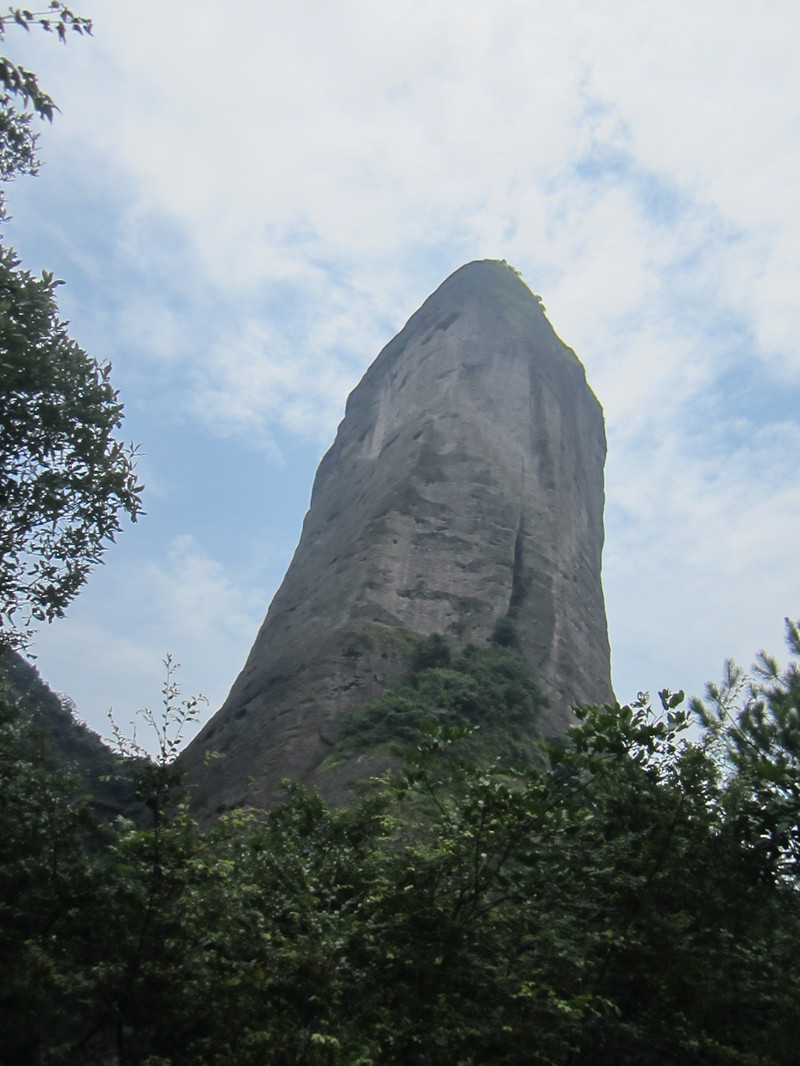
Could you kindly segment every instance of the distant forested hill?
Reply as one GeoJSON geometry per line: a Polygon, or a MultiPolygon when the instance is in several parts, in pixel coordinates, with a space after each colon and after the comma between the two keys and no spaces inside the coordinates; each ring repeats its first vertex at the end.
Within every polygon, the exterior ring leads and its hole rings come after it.
{"type": "Polygon", "coordinates": [[[128,779],[120,776],[120,760],[98,735],[74,718],[68,698],[58,696],[40,677],[35,667],[16,652],[8,650],[0,654],[0,704],[5,715],[18,717],[22,724],[31,727],[28,743],[38,746],[46,769],[66,772],[75,779],[76,792],[89,796],[93,807],[101,816],[113,816],[129,808],[133,800],[133,788],[128,779]]]}

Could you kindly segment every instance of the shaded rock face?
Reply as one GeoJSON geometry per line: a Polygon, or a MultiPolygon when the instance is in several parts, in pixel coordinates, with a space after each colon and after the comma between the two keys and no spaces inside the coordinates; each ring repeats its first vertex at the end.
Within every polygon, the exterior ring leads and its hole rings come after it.
{"type": "Polygon", "coordinates": [[[243,669],[225,703],[183,756],[203,810],[210,813],[243,803],[268,805],[281,795],[280,779],[290,777],[317,784],[335,799],[350,780],[366,777],[379,766],[371,757],[331,773],[318,773],[343,716],[405,676],[416,635],[442,632],[458,647],[487,641],[499,616],[513,610],[522,648],[531,656],[551,703],[543,731],[557,735],[569,724],[572,704],[611,700],[610,661],[601,577],[606,442],[601,408],[587,385],[582,364],[554,333],[539,301],[506,263],[484,261],[467,264],[448,278],[380,354],[350,397],[334,443],[320,464],[299,545],[243,669]],[[203,769],[201,756],[212,749],[220,755],[203,769]]]}

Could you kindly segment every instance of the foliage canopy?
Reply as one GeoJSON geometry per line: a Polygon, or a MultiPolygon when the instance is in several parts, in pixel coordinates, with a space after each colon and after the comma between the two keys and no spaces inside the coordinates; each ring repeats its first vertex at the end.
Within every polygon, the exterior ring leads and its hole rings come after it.
{"type": "MultiPolygon", "coordinates": [[[[0,835],[5,851],[0,878],[0,1046],[3,1063],[192,1066],[402,1063],[490,1066],[632,1063],[789,1066],[797,1062],[796,1034],[800,1027],[800,869],[800,676],[796,662],[782,670],[769,669],[747,686],[735,670],[694,709],[705,725],[701,737],[691,732],[682,694],[659,693],[659,703],[582,708],[565,742],[550,748],[548,765],[511,771],[454,758],[460,727],[446,725],[421,733],[404,771],[351,809],[332,810],[314,793],[289,784],[285,803],[270,812],[240,811],[200,832],[182,800],[168,741],[160,763],[134,763],[145,814],[108,825],[103,847],[86,848],[87,810],[74,804],[69,787],[22,746],[19,724],[9,709],[0,725],[0,835]]],[[[164,722],[178,730],[195,705],[166,685],[164,722]]],[[[800,655],[798,628],[788,627],[793,650],[800,655]]]]}

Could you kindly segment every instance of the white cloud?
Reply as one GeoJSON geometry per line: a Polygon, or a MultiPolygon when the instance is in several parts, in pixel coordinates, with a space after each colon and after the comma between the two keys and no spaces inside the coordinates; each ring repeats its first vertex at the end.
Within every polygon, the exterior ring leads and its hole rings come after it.
{"type": "Polygon", "coordinates": [[[796,482],[794,457],[800,446],[800,426],[784,423],[769,427],[744,426],[738,443],[730,448],[720,439],[714,448],[704,441],[698,456],[696,439],[676,437],[641,451],[618,450],[609,467],[605,577],[618,695],[629,700],[638,688],[685,685],[700,695],[706,680],[714,680],[724,658],[731,654],[747,666],[762,645],[779,654],[783,647],[782,619],[800,613],[800,591],[791,561],[796,550],[800,494],[796,482]]]}
{"type": "MultiPolygon", "coordinates": [[[[90,583],[64,619],[39,631],[34,652],[48,666],[42,673],[55,689],[66,692],[75,700],[81,717],[97,732],[109,737],[108,710],[113,709],[115,719],[125,730],[139,708],[147,707],[157,712],[162,704],[163,660],[168,653],[181,668],[176,676],[185,696],[204,694],[209,702],[205,717],[219,707],[242,664],[242,650],[248,648],[262,619],[267,589],[254,581],[255,569],[243,574],[211,557],[191,534],[173,536],[165,557],[138,558],[129,539],[127,544],[132,556],[124,567],[116,559],[93,574],[90,583]]],[[[269,546],[264,545],[264,556],[269,559],[269,546]]]]}
{"type": "MultiPolygon", "coordinates": [[[[778,2],[768,16],[744,4],[637,4],[451,3],[341,4],[332,12],[304,2],[279,11],[243,1],[227,16],[213,4],[151,3],[131,9],[96,7],[98,44],[81,51],[82,96],[61,63],[69,139],[110,153],[131,192],[126,241],[144,270],[155,258],[154,227],[180,228],[194,249],[192,267],[219,289],[257,295],[280,282],[314,297],[318,317],[329,321],[328,340],[319,348],[301,336],[293,358],[323,364],[333,349],[347,348],[368,362],[376,319],[411,304],[408,271],[396,265],[410,247],[459,249],[449,266],[476,255],[506,256],[541,290],[536,274],[560,277],[575,293],[557,327],[572,336],[571,320],[619,323],[619,317],[650,302],[654,289],[672,283],[678,255],[688,279],[732,285],[724,300],[748,309],[762,351],[779,365],[794,364],[795,285],[800,233],[792,232],[798,156],[792,149],[800,108],[791,30],[798,18],[792,7],[778,2]],[[649,217],[639,198],[655,181],[684,200],[668,224],[649,217]],[[702,263],[713,213],[742,235],[740,244],[702,263]],[[339,306],[356,290],[370,297],[360,336],[337,319],[339,306]],[[600,151],[622,154],[635,168],[599,176],[584,167],[600,151]],[[759,247],[744,237],[758,227],[759,247]]],[[[252,337],[259,318],[237,323],[240,333],[252,337]]]]}
{"type": "Polygon", "coordinates": [[[232,577],[219,562],[209,557],[192,535],[180,534],[171,541],[167,562],[150,562],[145,579],[151,586],[155,610],[171,620],[171,627],[177,639],[186,646],[195,647],[201,644],[207,647],[221,637],[226,640],[232,638],[245,639],[252,634],[253,620],[260,615],[262,590],[253,589],[246,594],[232,583],[232,577]]]}

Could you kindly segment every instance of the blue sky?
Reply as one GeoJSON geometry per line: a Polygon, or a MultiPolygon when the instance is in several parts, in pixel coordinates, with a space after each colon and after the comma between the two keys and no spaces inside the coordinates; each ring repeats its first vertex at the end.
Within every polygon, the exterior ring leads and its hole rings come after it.
{"type": "Polygon", "coordinates": [[[78,9],[95,20],[94,39],[68,42],[8,31],[5,52],[36,70],[62,111],[41,137],[42,172],[10,188],[7,237],[33,271],[46,267],[64,280],[59,303],[75,338],[92,354],[111,361],[127,415],[125,435],[140,443],[147,516],[122,534],[65,619],[39,632],[35,650],[41,676],[77,702],[79,714],[105,736],[107,708],[124,724],[140,706],[157,707],[166,653],[181,663],[184,692],[207,694],[210,713],[220,705],[245,658],[296,545],[317,464],[333,438],[347,395],[383,346],[446,275],[475,257],[506,258],[542,297],[555,330],[578,354],[605,412],[609,445],[604,572],[615,690],[622,701],[666,685],[699,694],[730,654],[747,666],[761,647],[783,654],[783,616],[800,616],[800,485],[796,462],[800,444],[800,64],[800,7],[792,0],[756,5],[744,0],[609,0],[601,5],[584,0],[411,0],[273,3],[139,0],[135,5],[88,0],[78,9]]]}

